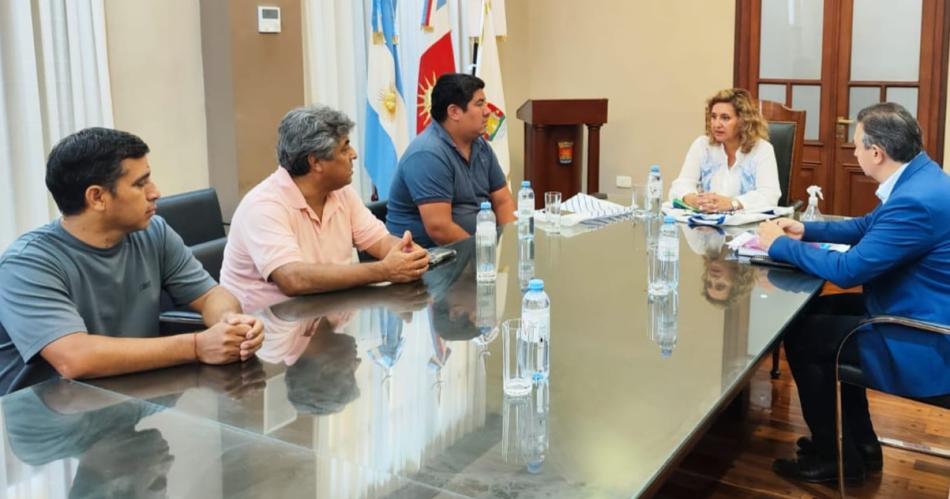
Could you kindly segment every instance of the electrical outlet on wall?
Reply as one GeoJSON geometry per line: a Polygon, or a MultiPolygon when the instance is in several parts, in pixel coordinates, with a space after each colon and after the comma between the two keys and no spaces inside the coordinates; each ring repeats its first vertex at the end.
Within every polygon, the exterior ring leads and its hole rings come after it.
{"type": "Polygon", "coordinates": [[[625,176],[621,175],[616,177],[616,187],[621,188],[632,188],[632,178],[629,176],[625,176]]]}

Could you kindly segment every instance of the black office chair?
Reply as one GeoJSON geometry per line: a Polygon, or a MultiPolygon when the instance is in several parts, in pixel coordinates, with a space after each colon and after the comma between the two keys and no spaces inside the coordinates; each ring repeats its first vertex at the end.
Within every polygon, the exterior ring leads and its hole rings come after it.
{"type": "MultiPolygon", "coordinates": [[[[212,187],[160,198],[156,204],[156,214],[162,217],[175,232],[179,234],[194,256],[215,280],[219,282],[224,250],[227,241],[222,214],[216,191],[212,187]]],[[[163,291],[161,301],[161,310],[160,319],[162,331],[166,333],[188,330],[203,325],[201,315],[184,307],[176,307],[170,297],[163,291]]]]}
{"type": "MultiPolygon", "coordinates": [[[[385,224],[388,211],[387,204],[389,200],[379,200],[370,202],[366,206],[376,218],[385,224]]],[[[376,261],[376,258],[363,251],[359,251],[357,256],[360,262],[369,262],[376,261]]]]}
{"type": "MultiPolygon", "coordinates": [[[[797,212],[803,204],[802,199],[795,199],[792,190],[801,162],[803,152],[806,111],[791,109],[777,102],[761,100],[759,104],[762,115],[767,120],[769,131],[769,141],[773,147],[776,159],[781,195],[778,202],[778,206],[792,206],[797,212]]],[[[773,379],[777,379],[780,375],[779,365],[781,344],[780,341],[772,351],[772,368],[770,374],[773,379]]]]}
{"type": "Polygon", "coordinates": [[[372,202],[366,205],[376,218],[385,223],[388,210],[387,206],[388,200],[381,200],[372,202]]]}
{"type": "MultiPolygon", "coordinates": [[[[841,498],[845,497],[844,469],[843,460],[842,401],[841,389],[843,383],[879,390],[869,385],[860,366],[842,362],[842,352],[846,349],[854,349],[857,345],[851,339],[861,333],[873,330],[870,325],[891,325],[932,334],[950,335],[950,327],[896,316],[876,316],[860,323],[839,344],[835,362],[836,372],[836,432],[839,492],[841,498]]],[[[950,451],[913,444],[907,444],[893,439],[879,438],[882,444],[917,452],[922,452],[950,459],[950,451]]],[[[950,394],[926,398],[910,397],[896,393],[890,394],[946,409],[950,409],[950,394]]],[[[950,365],[950,358],[944,358],[944,365],[950,365]]]]}

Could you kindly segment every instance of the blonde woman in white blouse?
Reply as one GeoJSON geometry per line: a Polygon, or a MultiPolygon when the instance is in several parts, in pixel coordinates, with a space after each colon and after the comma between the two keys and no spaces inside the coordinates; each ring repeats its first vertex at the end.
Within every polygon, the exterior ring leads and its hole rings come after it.
{"type": "Polygon", "coordinates": [[[734,88],[719,91],[706,102],[706,133],[695,140],[690,147],[678,178],[672,183],[669,193],[670,200],[680,198],[687,204],[705,212],[728,212],[743,209],[756,209],[775,206],[781,194],[773,146],[767,141],[768,131],[766,122],[748,91],[734,88]]]}

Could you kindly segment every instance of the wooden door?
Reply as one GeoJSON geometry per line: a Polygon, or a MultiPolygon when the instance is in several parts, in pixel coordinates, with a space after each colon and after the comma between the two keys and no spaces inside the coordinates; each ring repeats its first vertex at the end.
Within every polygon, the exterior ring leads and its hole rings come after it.
{"type": "Polygon", "coordinates": [[[878,183],[863,174],[853,155],[853,121],[858,111],[870,104],[889,100],[901,103],[919,120],[924,134],[924,146],[933,159],[942,162],[947,77],[948,11],[943,0],[737,0],[735,85],[748,89],[759,98],[782,102],[790,108],[807,110],[805,142],[802,164],[793,168],[790,200],[808,200],[804,189],[811,184],[821,185],[826,197],[820,208],[826,213],[858,215],[868,212],[878,203],[874,194],[878,183]]]}

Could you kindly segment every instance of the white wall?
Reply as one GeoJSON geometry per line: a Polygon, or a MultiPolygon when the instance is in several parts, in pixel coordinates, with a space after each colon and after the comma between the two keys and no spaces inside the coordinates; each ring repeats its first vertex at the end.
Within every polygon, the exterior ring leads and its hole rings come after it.
{"type": "Polygon", "coordinates": [[[521,179],[523,174],[523,123],[514,116],[516,110],[527,98],[608,98],[608,122],[601,130],[601,162],[600,191],[622,192],[614,187],[616,175],[632,175],[635,182],[644,181],[650,164],[659,163],[666,181],[677,175],[690,142],[704,132],[704,100],[720,88],[732,87],[735,7],[732,1],[669,0],[597,0],[580,5],[576,2],[541,0],[507,1],[509,33],[507,39],[499,43],[509,109],[511,137],[512,179],[521,179]]]}
{"type": "Polygon", "coordinates": [[[207,145],[199,5],[196,0],[105,0],[106,24],[115,127],[139,135],[151,148],[150,161],[154,178],[164,195],[207,187],[209,183],[207,160],[207,145]]]}

